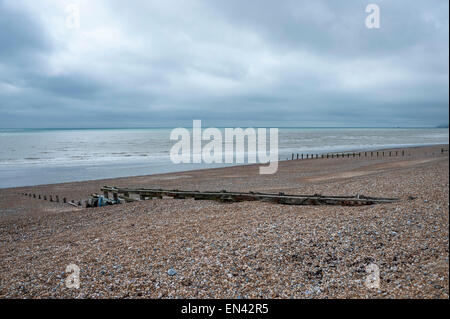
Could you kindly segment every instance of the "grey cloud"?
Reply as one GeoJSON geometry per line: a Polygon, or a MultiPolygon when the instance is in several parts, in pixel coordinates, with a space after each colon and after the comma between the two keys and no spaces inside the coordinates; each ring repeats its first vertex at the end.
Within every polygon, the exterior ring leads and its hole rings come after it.
{"type": "Polygon", "coordinates": [[[365,10],[367,2],[357,0],[341,1],[303,1],[289,0],[283,1],[261,0],[252,0],[243,2],[238,0],[228,1],[208,1],[224,14],[230,22],[252,30],[256,30],[271,42],[276,42],[276,48],[283,48],[287,50],[294,48],[303,48],[313,50],[318,53],[326,55],[342,54],[351,55],[373,55],[381,53],[388,53],[393,54],[400,50],[423,44],[439,44],[443,38],[436,37],[436,33],[440,33],[443,37],[448,31],[448,2],[442,1],[423,2],[419,1],[375,1],[380,6],[382,27],[376,32],[366,28],[364,24],[367,14],[365,10]],[[432,19],[438,19],[440,31],[437,26],[432,19]]]}
{"type": "Polygon", "coordinates": [[[45,90],[51,94],[68,97],[83,98],[87,97],[92,99],[97,94],[99,94],[104,87],[100,83],[93,80],[86,76],[78,74],[71,74],[69,75],[47,76],[41,76],[33,77],[32,81],[29,81],[28,85],[34,88],[38,88],[41,90],[45,90]]]}
{"type": "Polygon", "coordinates": [[[0,3],[0,57],[3,63],[5,61],[12,61],[20,59],[20,62],[24,62],[28,58],[35,56],[40,53],[50,51],[52,47],[50,40],[45,35],[45,30],[34,18],[23,11],[13,8],[5,3],[7,1],[1,0],[0,3]]]}
{"type": "Polygon", "coordinates": [[[420,126],[439,125],[448,115],[448,1],[377,1],[381,10],[381,29],[370,30],[364,27],[366,1],[274,1],[268,0],[236,1],[137,1],[132,6],[121,1],[97,1],[86,8],[81,7],[81,30],[64,31],[64,10],[48,2],[0,1],[0,127],[48,126],[53,127],[81,126],[156,126],[189,125],[192,119],[201,119],[212,125],[346,126],[420,126]]]}

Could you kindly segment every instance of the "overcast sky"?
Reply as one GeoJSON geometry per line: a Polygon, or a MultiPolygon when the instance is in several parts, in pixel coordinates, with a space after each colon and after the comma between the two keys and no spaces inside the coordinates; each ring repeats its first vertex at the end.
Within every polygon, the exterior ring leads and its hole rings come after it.
{"type": "Polygon", "coordinates": [[[448,0],[342,1],[208,0],[146,1],[100,0],[0,0],[0,127],[115,127],[192,125],[192,119],[201,119],[207,126],[431,126],[448,123],[449,105],[449,33],[448,0]],[[380,6],[380,29],[369,29],[365,27],[366,7],[370,2],[380,6]],[[77,4],[80,12],[79,28],[73,25],[66,7],[71,4],[77,4]]]}

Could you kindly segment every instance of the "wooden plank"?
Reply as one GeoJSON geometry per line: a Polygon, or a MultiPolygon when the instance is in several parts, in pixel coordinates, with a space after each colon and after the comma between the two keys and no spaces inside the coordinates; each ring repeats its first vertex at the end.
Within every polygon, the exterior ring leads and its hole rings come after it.
{"type": "Polygon", "coordinates": [[[228,192],[224,191],[218,192],[205,192],[193,191],[173,190],[151,189],[133,189],[125,188],[103,187],[102,191],[109,191],[116,195],[127,202],[137,201],[129,196],[129,194],[136,194],[141,198],[151,198],[156,197],[160,198],[165,197],[169,197],[181,199],[188,198],[193,198],[196,200],[217,200],[227,202],[250,201],[261,201],[292,205],[339,205],[350,206],[369,205],[381,203],[391,203],[399,200],[396,198],[380,198],[368,197],[360,195],[354,196],[323,196],[319,194],[309,195],[287,195],[282,193],[278,194],[273,194],[249,192],[250,193],[240,192],[228,192]]]}
{"type": "Polygon", "coordinates": [[[68,202],[68,204],[74,206],[75,207],[79,207],[75,202],[71,201],[72,202],[68,202]]]}

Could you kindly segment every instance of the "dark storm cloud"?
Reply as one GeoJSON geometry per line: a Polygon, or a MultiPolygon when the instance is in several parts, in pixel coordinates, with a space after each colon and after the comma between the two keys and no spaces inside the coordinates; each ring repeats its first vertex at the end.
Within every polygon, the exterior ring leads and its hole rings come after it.
{"type": "Polygon", "coordinates": [[[60,96],[79,98],[87,97],[88,98],[93,98],[96,94],[100,93],[103,88],[100,83],[97,82],[84,75],[76,74],[71,74],[69,75],[64,75],[40,77],[41,76],[34,77],[28,83],[29,86],[38,88],[46,91],[50,94],[54,94],[60,96]]]}
{"type": "Polygon", "coordinates": [[[12,8],[6,4],[4,0],[0,0],[0,44],[1,42],[0,56],[2,62],[9,61],[13,61],[18,59],[22,59],[26,57],[30,58],[41,52],[47,51],[51,49],[51,44],[45,35],[44,30],[36,20],[25,12],[12,8]]]}
{"type": "Polygon", "coordinates": [[[345,126],[425,126],[441,124],[448,116],[448,1],[372,1],[380,6],[381,29],[368,29],[364,26],[366,1],[230,0],[196,1],[135,1],[132,6],[121,1],[0,1],[0,127],[49,126],[53,127],[94,126],[157,126],[190,125],[192,119],[201,119],[210,125],[345,126]],[[80,29],[71,29],[66,26],[66,5],[73,2],[80,6],[80,29]]]}

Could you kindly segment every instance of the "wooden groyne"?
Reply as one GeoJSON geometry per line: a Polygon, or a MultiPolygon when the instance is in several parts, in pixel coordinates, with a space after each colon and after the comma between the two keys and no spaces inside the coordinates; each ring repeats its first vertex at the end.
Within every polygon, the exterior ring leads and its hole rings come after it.
{"type": "Polygon", "coordinates": [[[193,198],[196,200],[215,200],[225,202],[258,201],[289,205],[326,205],[359,206],[396,202],[400,199],[394,198],[385,198],[367,197],[362,195],[350,196],[324,196],[319,194],[309,195],[292,195],[281,193],[276,194],[253,192],[229,192],[224,190],[219,192],[210,192],[175,190],[153,189],[135,189],[104,186],[101,189],[104,195],[94,194],[86,200],[67,200],[64,196],[60,202],[59,195],[51,196],[29,193],[18,193],[21,195],[33,198],[71,206],[79,208],[99,207],[137,201],[148,200],[155,198],[161,199],[165,197],[179,199],[193,198]]]}
{"type": "MultiPolygon", "coordinates": [[[[414,155],[411,148],[406,149],[398,150],[399,149],[392,150],[376,151],[350,152],[327,153],[315,154],[292,153],[290,157],[286,158],[286,160],[303,160],[322,159],[357,158],[368,158],[391,157],[410,157],[414,155]]],[[[421,155],[431,156],[448,155],[448,148],[441,148],[440,150],[431,152],[425,152],[421,155]]]]}
{"type": "Polygon", "coordinates": [[[82,201],[80,200],[72,200],[68,201],[66,197],[63,197],[61,201],[59,195],[48,195],[44,195],[32,193],[28,193],[22,192],[24,193],[18,193],[18,195],[20,195],[33,198],[51,202],[65,204],[70,205],[76,207],[81,207],[82,205],[82,201]]]}
{"type": "Polygon", "coordinates": [[[324,196],[319,194],[309,195],[290,195],[282,193],[275,194],[252,192],[229,192],[224,190],[219,192],[211,191],[204,192],[198,191],[174,190],[152,189],[135,189],[104,186],[101,190],[105,199],[118,203],[122,201],[127,202],[167,197],[178,199],[193,198],[196,200],[215,200],[223,202],[258,201],[289,205],[330,205],[353,206],[359,206],[386,203],[392,203],[400,200],[396,198],[382,198],[368,197],[360,195],[352,196],[324,196]]]}

